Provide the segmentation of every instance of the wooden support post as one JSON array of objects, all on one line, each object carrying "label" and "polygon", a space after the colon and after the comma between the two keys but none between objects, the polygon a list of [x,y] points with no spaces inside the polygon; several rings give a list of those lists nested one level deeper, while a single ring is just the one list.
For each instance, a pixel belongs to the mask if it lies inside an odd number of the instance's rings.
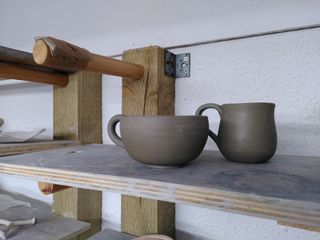
[{"label": "wooden support post", "polygon": [[[101,106],[102,97],[101,74],[85,72],[79,72],[70,75],[68,84],[65,88],[54,87],[54,138],[59,139],[78,140],[81,144],[96,143],[102,143],[102,110]],[[91,223],[91,229],[75,239],[87,239],[88,237],[101,230],[101,192],[82,189],[73,188],[58,192],[53,194],[53,211],[58,214]]]},{"label": "wooden support post", "polygon": [[[125,51],[123,55],[123,60],[132,63],[138,64],[144,66],[146,72],[140,81],[132,81],[128,79],[124,79],[122,89],[123,93],[122,100],[122,112],[126,115],[174,115],[175,79],[164,75],[164,49],[157,47],[148,47],[146,48]],[[165,234],[174,237],[175,231],[175,204],[167,202],[122,195],[122,214],[121,219],[123,232],[138,236],[146,234],[157,234],[155,233]]]}]

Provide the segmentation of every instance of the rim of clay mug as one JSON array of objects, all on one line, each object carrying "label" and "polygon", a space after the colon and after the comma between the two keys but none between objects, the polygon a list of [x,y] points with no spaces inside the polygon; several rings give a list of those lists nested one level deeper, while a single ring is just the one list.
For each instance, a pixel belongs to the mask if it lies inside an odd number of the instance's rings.
[{"label": "rim of clay mug", "polygon": [[170,115],[132,115],[134,116],[126,115],[121,115],[121,117],[138,118],[157,118],[157,119],[161,118],[165,119],[163,118],[207,118],[207,116],[189,115],[180,115],[176,116]]},{"label": "rim of clay mug", "polygon": [[244,103],[228,103],[220,105],[222,106],[232,106],[237,105],[235,106],[242,105],[268,105],[275,106],[275,103],[269,102],[248,102]]}]

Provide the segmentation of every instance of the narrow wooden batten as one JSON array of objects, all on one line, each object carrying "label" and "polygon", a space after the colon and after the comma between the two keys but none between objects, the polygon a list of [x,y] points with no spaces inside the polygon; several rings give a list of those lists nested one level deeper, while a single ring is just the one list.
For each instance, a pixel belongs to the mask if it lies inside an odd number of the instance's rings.
[{"label": "narrow wooden batten", "polygon": [[44,37],[36,40],[33,50],[33,57],[35,62],[40,65],[45,65],[54,67],[68,71],[83,71],[96,72],[128,78],[132,80],[138,80],[142,78],[144,74],[144,67],[140,65],[126,62],[112,58],[92,53],[85,49],[74,45],[67,42],[50,37]]},{"label": "narrow wooden batten", "polygon": [[55,72],[47,70],[30,67],[19,65],[7,63],[0,62],[0,77],[3,78],[12,79],[23,80],[47,84],[51,84],[63,87],[64,86],[68,83],[68,76],[65,74]]}]

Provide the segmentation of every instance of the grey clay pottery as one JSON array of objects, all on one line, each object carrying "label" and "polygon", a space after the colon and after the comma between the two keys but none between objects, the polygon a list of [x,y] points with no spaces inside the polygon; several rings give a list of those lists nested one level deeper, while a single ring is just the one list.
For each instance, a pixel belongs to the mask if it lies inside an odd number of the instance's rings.
[{"label": "grey clay pottery", "polygon": [[[204,116],[131,116],[117,115],[110,119],[108,126],[108,133],[112,141],[120,147],[124,147],[132,158],[142,163],[160,166],[179,166],[184,165],[195,159],[202,151],[207,140],[209,131],[208,118]],[[121,139],[116,133],[115,128],[118,122],[120,122]]]},{"label": "grey clay pottery", "polygon": [[213,103],[209,103],[198,108],[196,115],[201,115],[203,111],[209,108],[212,108],[217,110],[221,118],[218,135],[209,130],[209,135],[216,143],[220,151],[228,160],[241,163],[263,163],[272,158],[276,150],[277,144],[277,136],[274,115],[275,104],[271,103],[253,103],[231,104],[218,105]]}]

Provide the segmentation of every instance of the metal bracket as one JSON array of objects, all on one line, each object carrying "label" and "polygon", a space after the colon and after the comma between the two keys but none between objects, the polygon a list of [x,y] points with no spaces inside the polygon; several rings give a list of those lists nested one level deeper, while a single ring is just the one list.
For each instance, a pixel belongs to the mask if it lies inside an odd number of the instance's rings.
[{"label": "metal bracket", "polygon": [[183,78],[190,77],[190,65],[191,55],[190,53],[176,54],[173,53],[167,50],[165,50],[165,75],[176,78]]}]

